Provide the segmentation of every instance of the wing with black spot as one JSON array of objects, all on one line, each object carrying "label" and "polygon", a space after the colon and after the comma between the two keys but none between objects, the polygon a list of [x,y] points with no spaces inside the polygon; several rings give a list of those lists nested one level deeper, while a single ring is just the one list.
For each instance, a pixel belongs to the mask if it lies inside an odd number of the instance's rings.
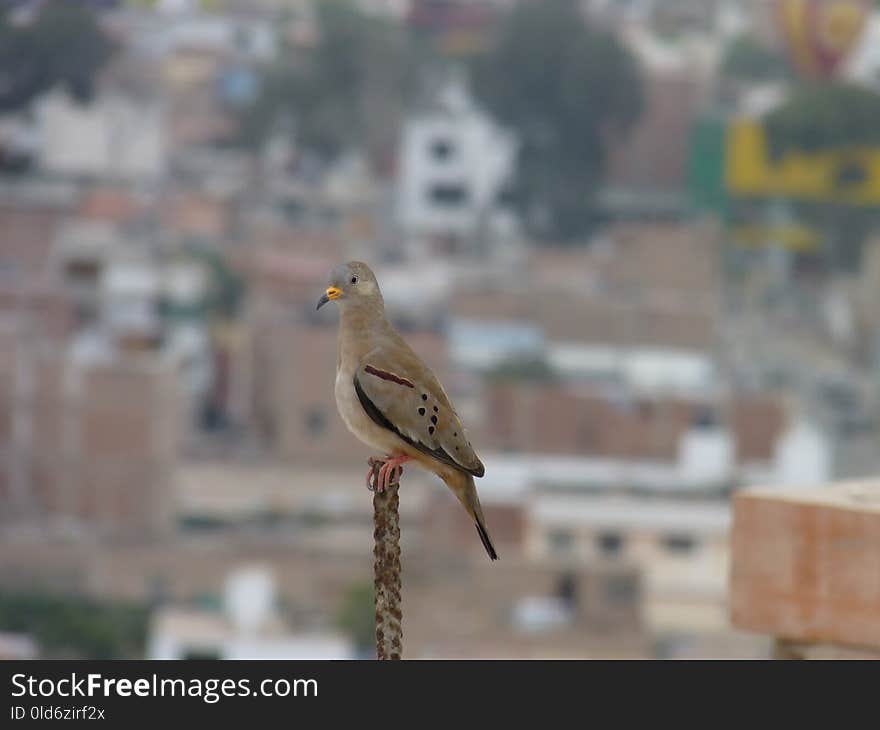
[{"label": "wing with black spot", "polygon": [[442,462],[478,477],[483,476],[485,469],[469,442],[464,428],[442,387],[430,371],[410,351],[402,358],[398,349],[394,364],[388,362],[377,352],[370,353],[355,373],[354,386],[361,405],[373,421],[382,427],[391,430],[412,446]]}]

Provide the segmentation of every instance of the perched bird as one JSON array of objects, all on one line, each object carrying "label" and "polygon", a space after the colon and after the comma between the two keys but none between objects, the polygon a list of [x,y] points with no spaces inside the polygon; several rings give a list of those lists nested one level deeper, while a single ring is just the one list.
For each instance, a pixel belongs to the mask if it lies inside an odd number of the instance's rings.
[{"label": "perched bird", "polygon": [[[414,461],[439,476],[452,491],[473,519],[480,538],[490,558],[496,561],[497,555],[487,531],[474,480],[484,475],[484,467],[467,438],[467,434],[452,404],[437,378],[394,329],[385,317],[383,299],[376,277],[365,263],[354,261],[336,267],[331,273],[328,287],[318,302],[317,310],[332,300],[340,306],[340,319],[335,394],[338,410],[348,429],[361,441],[382,455],[381,459],[370,459],[366,485],[375,474],[375,488],[381,491],[398,480],[405,462]],[[373,467],[380,465],[378,475]]]}]

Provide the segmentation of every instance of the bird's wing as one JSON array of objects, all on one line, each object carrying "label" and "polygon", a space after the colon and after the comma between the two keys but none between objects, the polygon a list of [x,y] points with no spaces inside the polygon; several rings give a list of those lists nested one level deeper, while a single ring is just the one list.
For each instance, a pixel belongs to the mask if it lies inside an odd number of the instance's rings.
[{"label": "bird's wing", "polygon": [[371,419],[379,425],[393,431],[409,444],[440,461],[479,477],[484,476],[484,467],[468,440],[465,429],[441,385],[434,375],[401,338],[396,337],[392,341],[371,351],[361,362],[354,376],[354,386],[360,402]]}]

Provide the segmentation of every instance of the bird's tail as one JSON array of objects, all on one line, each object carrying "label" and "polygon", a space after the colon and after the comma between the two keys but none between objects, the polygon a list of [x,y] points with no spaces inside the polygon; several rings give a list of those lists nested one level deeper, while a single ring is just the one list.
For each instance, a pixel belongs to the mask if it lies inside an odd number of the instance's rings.
[{"label": "bird's tail", "polygon": [[480,538],[490,560],[494,561],[498,559],[497,553],[494,547],[484,524],[482,517],[480,516],[475,519],[475,525]]},{"label": "bird's tail", "polygon": [[497,560],[498,556],[488,532],[473,477],[469,474],[457,471],[455,478],[447,480],[447,484],[452,490],[474,521],[480,539],[490,559]]}]

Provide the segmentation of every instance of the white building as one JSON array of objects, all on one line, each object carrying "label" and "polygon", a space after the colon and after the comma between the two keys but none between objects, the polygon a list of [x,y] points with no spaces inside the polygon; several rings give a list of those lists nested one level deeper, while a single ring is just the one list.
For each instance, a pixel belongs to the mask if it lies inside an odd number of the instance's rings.
[{"label": "white building", "polygon": [[194,14],[184,17],[177,17],[166,29],[166,41],[171,50],[185,48],[222,53],[231,53],[256,61],[268,61],[276,56],[278,49],[277,27],[271,22],[259,17]]},{"label": "white building", "polygon": [[234,570],[228,577],[225,590],[223,612],[215,612],[186,608],[163,608],[154,615],[148,640],[147,656],[151,659],[181,659],[200,658],[233,659],[355,659],[354,649],[348,639],[337,633],[317,633],[295,634],[285,627],[277,614],[274,577],[266,569],[256,566]]},{"label": "white building", "polygon": [[477,107],[460,83],[450,83],[442,92],[435,107],[411,118],[404,126],[398,179],[397,214],[400,225],[409,235],[467,237],[481,230],[501,230],[512,226],[512,221],[499,205],[499,198],[513,171],[516,147],[513,137],[499,127]]},{"label": "white building", "polygon": [[551,343],[548,349],[548,363],[566,378],[588,380],[596,382],[618,382],[639,393],[710,393],[716,388],[718,379],[712,357],[702,351],[662,347],[627,347],[587,344],[576,342]]},{"label": "white building", "polygon": [[727,603],[727,580],[729,568],[728,538],[731,520],[730,504],[718,500],[642,499],[611,495],[577,495],[543,494],[534,497],[529,506],[526,550],[534,560],[599,564],[611,562],[637,567],[643,577],[642,613],[646,624],[655,636],[673,635],[726,634],[729,630]]},{"label": "white building", "polygon": [[102,93],[86,104],[78,104],[65,91],[55,90],[39,100],[36,108],[39,143],[38,165],[47,172],[75,176],[94,176],[128,180],[155,179],[164,173],[166,165],[166,130],[165,115],[160,103],[150,99],[138,99],[115,92]]},{"label": "white building", "polygon": [[805,420],[794,420],[775,446],[775,471],[773,485],[809,487],[827,484],[832,478],[832,447],[826,435],[814,425]]},{"label": "white building", "polygon": [[[279,25],[256,8],[236,8],[233,3],[228,3],[228,12],[203,12],[197,0],[161,0],[157,5],[157,11],[128,7],[117,10],[106,17],[105,22],[116,36],[122,38],[126,47],[139,55],[161,59],[172,53],[187,50],[227,57],[233,56],[250,61],[265,62],[275,57],[279,49]],[[302,8],[293,7],[294,13],[303,14]]]}]

